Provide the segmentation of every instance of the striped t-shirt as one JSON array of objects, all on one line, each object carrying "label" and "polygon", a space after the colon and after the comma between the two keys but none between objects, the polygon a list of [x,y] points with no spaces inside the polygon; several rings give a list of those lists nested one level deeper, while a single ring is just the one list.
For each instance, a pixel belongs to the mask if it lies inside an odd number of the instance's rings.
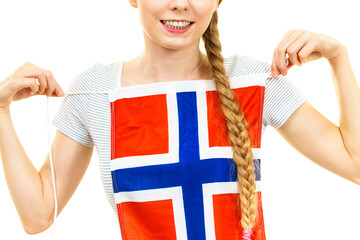
[{"label": "striped t-shirt", "polygon": [[[99,162],[101,180],[108,200],[113,209],[116,216],[117,216],[116,204],[114,199],[110,163],[110,146],[111,137],[110,132],[111,128],[110,107],[107,94],[82,94],[66,95],[63,100],[59,110],[52,123],[62,132],[75,141],[86,146],[96,146]],[[265,89],[262,129],[262,136],[267,125],[269,125],[276,129],[280,128],[289,117],[306,99],[304,95],[288,77],[280,75],[275,79],[270,77],[266,80]],[[80,92],[106,92],[107,90],[121,87],[121,74],[123,60],[109,64],[103,64],[97,63],[79,73],[71,83],[66,92],[66,94]],[[225,58],[225,66],[227,74],[229,78],[252,74],[265,73],[271,73],[271,68],[268,63],[245,56],[235,54]]]}]

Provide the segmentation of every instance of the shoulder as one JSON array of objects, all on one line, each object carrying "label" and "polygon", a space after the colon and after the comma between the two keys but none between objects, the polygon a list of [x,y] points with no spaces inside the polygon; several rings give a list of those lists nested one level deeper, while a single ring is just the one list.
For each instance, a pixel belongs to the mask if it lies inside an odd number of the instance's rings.
[{"label": "shoulder", "polygon": [[224,62],[228,77],[235,77],[253,74],[266,73],[271,73],[271,66],[268,62],[249,56],[238,54],[234,54],[229,56],[224,59]]},{"label": "shoulder", "polygon": [[117,82],[118,78],[118,72],[120,65],[122,61],[118,61],[116,62],[108,63],[104,63],[96,62],[83,68],[79,72],[74,78],[70,84],[68,90],[69,92],[92,91],[98,91],[107,90],[116,87]]},{"label": "shoulder", "polygon": [[87,91],[91,90],[92,80],[96,77],[97,69],[98,68],[97,64],[90,64],[92,65],[87,65],[82,68],[75,76],[68,86],[67,93],[70,93],[82,91]]},{"label": "shoulder", "polygon": [[99,62],[95,63],[97,67],[97,70],[96,81],[93,82],[93,89],[97,91],[103,91],[117,87],[118,84],[121,76],[121,72],[120,71],[122,66],[123,60],[109,63],[101,63]]}]

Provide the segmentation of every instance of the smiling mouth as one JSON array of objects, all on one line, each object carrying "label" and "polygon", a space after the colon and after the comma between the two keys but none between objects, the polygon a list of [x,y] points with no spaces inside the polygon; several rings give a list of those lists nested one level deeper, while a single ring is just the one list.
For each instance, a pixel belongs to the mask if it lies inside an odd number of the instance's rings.
[{"label": "smiling mouth", "polygon": [[176,28],[184,28],[189,26],[193,24],[194,22],[183,20],[160,20],[161,23],[169,27]]}]

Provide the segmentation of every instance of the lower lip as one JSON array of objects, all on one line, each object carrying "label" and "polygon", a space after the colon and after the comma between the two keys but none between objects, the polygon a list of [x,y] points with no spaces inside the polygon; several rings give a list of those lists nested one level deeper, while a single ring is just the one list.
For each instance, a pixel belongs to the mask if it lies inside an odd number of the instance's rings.
[{"label": "lower lip", "polygon": [[174,29],[176,28],[171,28],[167,26],[160,21],[160,22],[165,29],[169,32],[174,33],[183,33],[189,30],[193,24],[192,22],[189,26],[188,26],[184,28],[180,28]]}]

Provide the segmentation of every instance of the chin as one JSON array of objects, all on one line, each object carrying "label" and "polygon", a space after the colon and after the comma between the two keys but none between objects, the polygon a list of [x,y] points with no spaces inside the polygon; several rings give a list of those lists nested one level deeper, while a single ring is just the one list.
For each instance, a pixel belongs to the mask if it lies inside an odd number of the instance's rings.
[{"label": "chin", "polygon": [[173,40],[171,40],[164,42],[161,44],[160,45],[165,48],[175,50],[186,48],[189,45],[187,44],[183,41],[178,41],[171,39]]}]

